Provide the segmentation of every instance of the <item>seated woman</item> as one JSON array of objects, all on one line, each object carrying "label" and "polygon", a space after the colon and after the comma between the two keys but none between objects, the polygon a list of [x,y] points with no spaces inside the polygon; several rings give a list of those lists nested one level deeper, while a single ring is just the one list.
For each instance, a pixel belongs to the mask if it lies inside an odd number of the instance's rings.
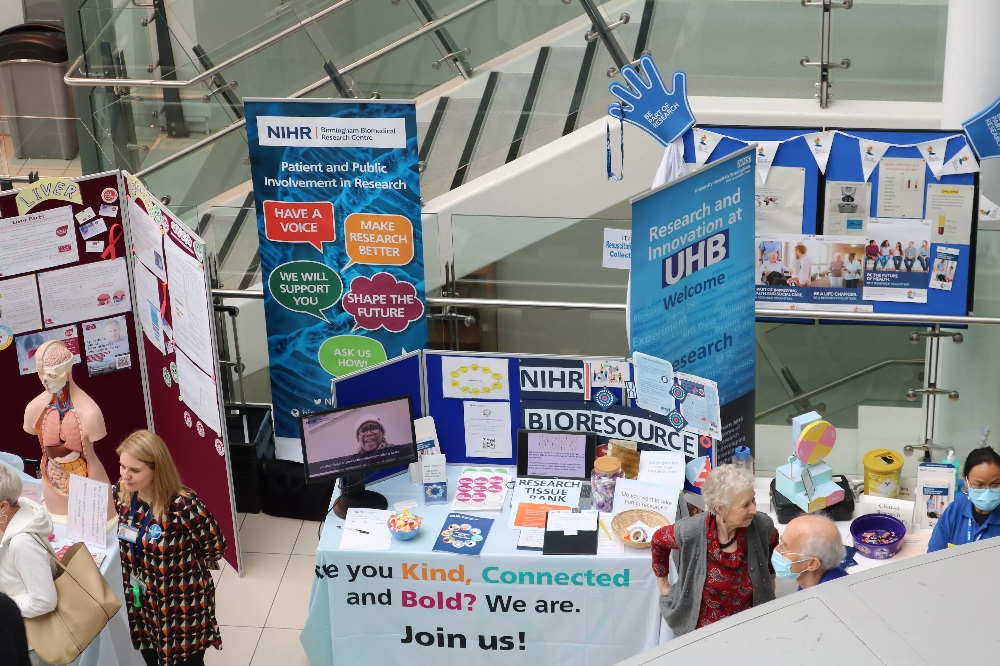
[{"label": "seated woman", "polygon": [[[657,530],[652,541],[652,566],[661,592],[660,611],[676,637],[706,626],[742,611],[774,599],[774,570],[770,562],[771,556],[779,541],[778,533],[769,517],[756,511],[753,474],[729,465],[721,465],[710,472],[702,489],[702,495],[708,510],[705,514],[689,517]],[[667,581],[670,553],[678,550],[678,580],[672,587]]]},{"label": "seated woman", "polygon": [[48,537],[52,530],[52,519],[43,507],[30,499],[20,497],[22,490],[22,482],[16,471],[5,465],[0,465],[0,551],[0,592],[10,597],[14,602],[23,618],[34,618],[53,611],[56,607],[57,595],[53,577],[55,564],[49,554],[50,550]]},{"label": "seated woman", "polygon": [[954,501],[945,509],[935,525],[928,546],[928,553],[956,545],[960,545],[1000,536],[1000,455],[990,447],[983,447],[972,451],[966,459],[963,471],[967,493],[956,493]]}]

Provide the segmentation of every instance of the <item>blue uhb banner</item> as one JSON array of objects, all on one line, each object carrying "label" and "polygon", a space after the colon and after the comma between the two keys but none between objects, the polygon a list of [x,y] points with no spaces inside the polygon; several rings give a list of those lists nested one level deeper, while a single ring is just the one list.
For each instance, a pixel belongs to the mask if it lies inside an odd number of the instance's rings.
[{"label": "blue uhb banner", "polygon": [[753,442],[755,366],[754,270],[755,182],[754,145],[632,200],[631,350],[668,360],[675,370],[718,382],[723,437],[715,452],[717,463],[729,461],[736,446]]},{"label": "blue uhb banner", "polygon": [[399,355],[402,351],[424,348],[427,339],[415,107],[412,102],[383,100],[289,100],[245,99],[246,123],[257,217],[276,437],[299,439],[298,416],[330,405],[331,379]]}]

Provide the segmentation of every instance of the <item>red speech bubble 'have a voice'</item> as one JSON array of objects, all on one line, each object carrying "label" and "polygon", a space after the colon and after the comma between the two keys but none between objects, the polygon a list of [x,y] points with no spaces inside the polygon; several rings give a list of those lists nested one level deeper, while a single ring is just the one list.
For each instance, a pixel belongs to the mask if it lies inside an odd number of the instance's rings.
[{"label": "red speech bubble 'have a voice'", "polygon": [[322,253],[322,242],[333,242],[335,238],[335,229],[334,208],[332,202],[294,202],[264,201],[264,214],[266,237],[272,241],[309,243]]}]

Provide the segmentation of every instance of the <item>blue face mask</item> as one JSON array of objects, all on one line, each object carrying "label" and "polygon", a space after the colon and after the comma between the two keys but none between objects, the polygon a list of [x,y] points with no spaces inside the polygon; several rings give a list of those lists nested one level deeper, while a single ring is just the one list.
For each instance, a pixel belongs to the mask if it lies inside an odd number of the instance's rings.
[{"label": "blue face mask", "polygon": [[969,499],[976,507],[982,511],[990,512],[1000,506],[1000,488],[979,489],[969,488],[968,493]]},{"label": "blue face mask", "polygon": [[808,558],[796,561],[791,561],[776,550],[772,552],[771,562],[777,576],[790,579],[796,579],[800,576],[802,572],[796,573],[792,572],[791,567],[795,564],[807,561],[813,558]]}]

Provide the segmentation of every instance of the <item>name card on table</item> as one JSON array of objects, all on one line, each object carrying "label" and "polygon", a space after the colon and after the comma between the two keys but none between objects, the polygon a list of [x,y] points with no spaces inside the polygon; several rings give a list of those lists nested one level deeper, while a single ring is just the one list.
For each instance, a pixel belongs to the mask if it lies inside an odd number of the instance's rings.
[{"label": "name card on table", "polygon": [[673,523],[676,518],[678,500],[681,488],[670,488],[657,484],[648,483],[622,478],[617,480],[613,508],[614,515],[630,509],[646,509],[656,511]]},{"label": "name card on table", "polygon": [[866,495],[861,495],[861,514],[864,515],[876,513],[886,514],[897,518],[907,525],[914,524],[914,512],[915,502],[904,500]]}]

